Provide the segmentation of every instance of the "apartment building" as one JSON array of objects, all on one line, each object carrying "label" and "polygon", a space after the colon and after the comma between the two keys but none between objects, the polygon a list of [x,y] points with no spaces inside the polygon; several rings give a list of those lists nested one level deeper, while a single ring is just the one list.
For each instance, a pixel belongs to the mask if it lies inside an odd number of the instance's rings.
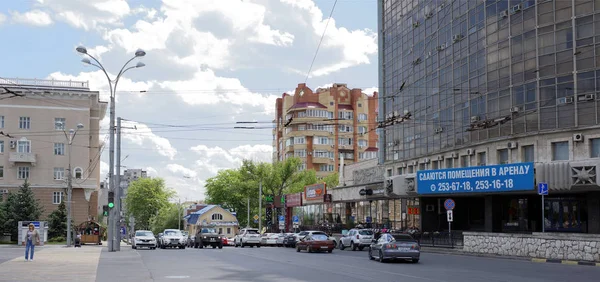
[{"label": "apartment building", "polygon": [[[72,211],[75,224],[97,217],[98,192],[100,184],[100,159],[103,143],[99,138],[100,121],[105,115],[107,103],[99,101],[99,92],[90,90],[87,82],[28,79],[14,79],[6,78],[0,80],[0,129],[0,191],[7,193],[16,190],[27,179],[44,209],[43,218],[33,220],[44,220],[51,212],[55,210],[60,202],[66,200],[67,175],[70,159],[72,170],[72,182],[73,188]],[[69,147],[70,129],[77,130]]]},{"label": "apartment building", "polygon": [[338,171],[340,158],[344,159],[345,164],[376,158],[378,149],[377,144],[378,137],[376,132],[377,122],[378,92],[374,92],[372,96],[363,93],[361,89],[349,89],[346,84],[337,83],[327,88],[320,88],[314,91],[302,83],[296,87],[294,95],[285,94],[276,100],[276,116],[273,134],[274,161],[282,161],[292,156],[300,157],[303,161],[303,169],[314,169],[319,177],[324,177]]}]

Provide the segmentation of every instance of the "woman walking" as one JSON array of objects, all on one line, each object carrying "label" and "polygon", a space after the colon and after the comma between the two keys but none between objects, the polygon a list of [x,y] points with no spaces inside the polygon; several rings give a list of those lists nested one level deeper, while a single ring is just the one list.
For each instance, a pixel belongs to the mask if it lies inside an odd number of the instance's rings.
[{"label": "woman walking", "polygon": [[35,229],[34,223],[30,223],[28,226],[28,230],[25,235],[26,248],[25,253],[25,261],[33,261],[35,244],[39,244],[40,240],[39,232]]}]

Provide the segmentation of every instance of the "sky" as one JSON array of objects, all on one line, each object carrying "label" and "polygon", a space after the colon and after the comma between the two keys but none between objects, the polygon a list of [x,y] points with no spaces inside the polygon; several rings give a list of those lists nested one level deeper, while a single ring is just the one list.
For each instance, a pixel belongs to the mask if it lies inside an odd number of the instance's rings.
[{"label": "sky", "polygon": [[[83,46],[100,61],[113,79],[139,47],[147,53],[145,57],[135,59],[132,63],[142,62],[147,66],[130,70],[122,76],[117,89],[116,115],[123,118],[122,155],[124,168],[144,168],[151,176],[165,179],[167,186],[176,190],[181,200],[203,200],[205,181],[220,170],[238,167],[243,159],[271,162],[272,158],[272,122],[274,118],[275,100],[306,81],[308,87],[315,89],[335,83],[347,83],[349,88],[362,88],[365,93],[372,94],[377,85],[377,0],[338,0],[326,30],[325,28],[335,0],[24,0],[3,2],[0,8],[0,33],[4,42],[0,46],[0,78],[32,78],[89,81],[91,90],[100,91],[102,101],[109,101],[109,88],[105,75],[94,67],[81,63],[82,56],[75,51],[76,46]],[[107,142],[101,160],[101,179],[105,179],[108,172],[108,133],[109,111],[101,122],[101,139]],[[258,129],[234,129],[236,122],[256,121]],[[311,72],[307,75],[324,30],[325,34]]]}]

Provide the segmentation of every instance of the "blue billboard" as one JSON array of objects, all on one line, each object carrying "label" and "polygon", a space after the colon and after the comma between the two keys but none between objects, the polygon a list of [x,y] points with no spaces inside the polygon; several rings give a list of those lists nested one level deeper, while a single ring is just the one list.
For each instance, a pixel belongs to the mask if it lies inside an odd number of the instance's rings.
[{"label": "blue billboard", "polygon": [[429,170],[417,171],[417,194],[442,194],[465,193],[503,192],[514,191],[532,191],[535,189],[534,178],[534,163],[514,163],[516,164],[497,165],[449,169]]}]

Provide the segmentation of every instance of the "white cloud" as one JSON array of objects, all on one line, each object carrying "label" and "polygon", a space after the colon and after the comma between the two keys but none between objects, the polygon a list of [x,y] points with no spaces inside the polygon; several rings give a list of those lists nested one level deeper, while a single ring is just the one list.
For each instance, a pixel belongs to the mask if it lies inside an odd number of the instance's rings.
[{"label": "white cloud", "polygon": [[47,26],[53,23],[53,22],[49,14],[43,11],[39,10],[33,10],[23,13],[15,12],[11,12],[12,20],[16,23],[25,24],[35,26]]},{"label": "white cloud", "polygon": [[372,87],[364,89],[363,88],[363,93],[367,94],[369,96],[373,96],[374,92],[379,92],[379,91],[378,87]]},{"label": "white cloud", "polygon": [[39,2],[34,6],[51,9],[54,13],[57,20],[63,21],[74,27],[86,30],[94,29],[108,25],[113,26],[122,24],[121,20],[131,12],[131,10],[126,0],[88,0],[84,1],[76,0],[44,0]]},{"label": "white cloud", "polygon": [[192,151],[196,152],[199,156],[196,162],[197,169],[206,170],[215,175],[220,170],[234,168],[240,165],[244,159],[247,159],[259,162],[272,162],[272,146],[266,145],[242,145],[229,150],[224,149],[218,146],[213,147],[209,147],[205,145],[198,145],[191,148]]},{"label": "white cloud", "polygon": [[176,154],[177,154],[177,150],[171,145],[170,141],[166,138],[161,137],[153,133],[151,129],[146,125],[138,122],[125,120],[122,123],[122,138],[130,141],[139,146],[150,145],[159,154],[173,160]]},{"label": "white cloud", "polygon": [[2,13],[0,13],[0,24],[1,24],[6,21],[6,15],[5,15]]},{"label": "white cloud", "polygon": [[159,176],[158,171],[152,167],[146,167],[147,175],[150,177],[155,177]]},{"label": "white cloud", "polygon": [[185,178],[195,178],[197,175],[196,171],[190,169],[183,166],[179,164],[168,164],[166,168],[170,171],[176,174],[180,174]]},{"label": "white cloud", "polygon": [[101,161],[100,164],[100,171],[101,179],[104,179],[104,176],[108,174],[109,172],[109,164],[103,161]]}]

